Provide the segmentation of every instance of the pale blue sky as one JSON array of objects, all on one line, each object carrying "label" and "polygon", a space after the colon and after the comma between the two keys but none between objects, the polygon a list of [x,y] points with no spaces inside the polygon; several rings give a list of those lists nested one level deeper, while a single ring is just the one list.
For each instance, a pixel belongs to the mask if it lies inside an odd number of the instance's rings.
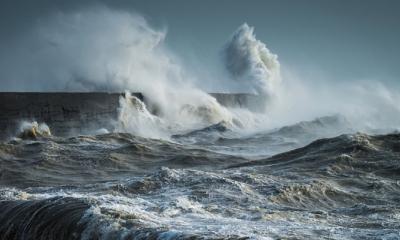
[{"label": "pale blue sky", "polygon": [[[232,32],[243,22],[255,27],[257,38],[266,43],[272,52],[278,54],[281,62],[305,75],[312,75],[314,71],[335,80],[370,79],[395,83],[399,82],[400,68],[398,58],[400,54],[400,1],[392,0],[371,1],[361,0],[309,0],[297,1],[293,0],[259,1],[204,0],[200,1],[177,0],[161,1],[148,0],[144,1],[122,1],[102,0],[109,8],[123,9],[127,11],[135,11],[145,16],[155,28],[168,27],[166,44],[192,68],[197,65],[212,71],[219,59],[219,51]],[[28,29],[31,23],[37,18],[55,11],[70,11],[83,7],[89,7],[99,1],[58,1],[54,0],[22,1],[13,1],[3,0],[0,12],[0,44],[6,44]]]}]

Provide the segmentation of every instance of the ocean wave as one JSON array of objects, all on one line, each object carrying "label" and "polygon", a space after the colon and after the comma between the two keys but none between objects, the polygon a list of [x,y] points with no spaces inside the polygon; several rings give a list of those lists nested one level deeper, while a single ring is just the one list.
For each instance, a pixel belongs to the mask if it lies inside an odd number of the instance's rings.
[{"label": "ocean wave", "polygon": [[85,224],[81,224],[80,220],[89,206],[89,205],[79,199],[56,197],[50,199],[26,201],[22,200],[6,201],[0,201],[0,239],[73,239],[79,239],[81,232],[85,229]]},{"label": "ocean wave", "polygon": [[23,121],[20,125],[19,134],[18,132],[18,137],[24,139],[36,139],[40,137],[47,137],[51,136],[51,132],[50,129],[46,123],[40,123],[40,124],[35,121],[31,122]]},{"label": "ocean wave", "polygon": [[[398,168],[400,135],[396,133],[384,135],[348,134],[316,140],[306,146],[268,157],[262,155],[242,157],[238,154],[222,153],[212,149],[225,141],[226,146],[232,147],[237,140],[245,149],[256,144],[258,148],[276,147],[275,151],[291,137],[303,136],[305,132],[337,125],[335,118],[304,123],[284,130],[277,130],[245,136],[235,136],[228,124],[214,125],[168,140],[146,138],[127,133],[113,133],[65,138],[53,136],[43,138],[11,140],[0,144],[1,171],[0,184],[0,202],[5,208],[3,221],[17,221],[14,225],[8,222],[2,225],[7,237],[21,238],[20,229],[26,223],[10,217],[14,211],[19,219],[36,211],[43,211],[44,216],[53,212],[59,219],[53,219],[54,226],[63,223],[64,209],[74,216],[64,232],[66,238],[99,239],[163,238],[167,239],[270,238],[316,238],[324,234],[335,238],[373,238],[397,234],[399,215],[398,206],[400,190]],[[48,220],[32,217],[26,231],[36,236],[48,238],[46,228],[39,227]],[[199,138],[215,134],[219,139],[190,144],[180,143],[177,139],[190,137]]]},{"label": "ocean wave", "polygon": [[273,156],[273,157],[261,160],[252,161],[235,166],[233,167],[254,166],[258,165],[273,166],[274,168],[283,167],[289,165],[293,166],[298,165],[305,168],[322,168],[322,166],[335,162],[339,162],[344,160],[358,162],[363,162],[358,167],[368,170],[369,169],[368,164],[383,163],[396,163],[392,159],[398,157],[398,141],[400,137],[399,134],[394,134],[371,136],[366,134],[358,133],[356,134],[345,134],[337,137],[320,139],[315,141],[304,147]]},{"label": "ocean wave", "polygon": [[0,144],[0,158],[2,162],[0,176],[0,183],[13,186],[46,186],[68,184],[77,184],[92,183],[98,181],[108,181],[117,180],[130,175],[141,175],[155,170],[162,166],[167,166],[173,168],[222,168],[230,164],[247,161],[243,158],[221,154],[199,147],[174,143],[169,141],[144,138],[122,133],[113,133],[95,136],[82,136],[67,138],[50,137],[33,141],[12,141]]}]

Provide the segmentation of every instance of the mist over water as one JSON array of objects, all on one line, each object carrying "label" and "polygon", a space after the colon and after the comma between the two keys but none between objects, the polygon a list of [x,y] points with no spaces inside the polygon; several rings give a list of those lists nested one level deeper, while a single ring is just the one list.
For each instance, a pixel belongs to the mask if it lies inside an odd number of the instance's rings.
[{"label": "mist over water", "polygon": [[[153,28],[140,14],[100,6],[56,13],[42,18],[14,44],[15,54],[6,49],[0,60],[10,66],[0,73],[0,77],[6,81],[3,91],[95,91],[126,92],[119,100],[118,119],[112,121],[112,129],[101,128],[91,134],[66,136],[52,135],[51,123],[23,122],[15,137],[0,144],[0,239],[23,239],[27,236],[38,239],[301,239],[375,239],[383,236],[387,239],[399,239],[399,134],[395,132],[400,126],[399,89],[386,87],[378,81],[329,81],[320,76],[315,78],[305,77],[278,61],[278,55],[257,37],[254,28],[245,23],[237,28],[221,48],[222,79],[214,78],[216,89],[229,93],[251,93],[266,104],[259,108],[223,106],[213,97],[201,89],[210,88],[210,83],[201,81],[190,69],[182,67],[183,60],[170,51],[164,41],[168,31]],[[132,92],[142,92],[144,100],[139,99]]]}]

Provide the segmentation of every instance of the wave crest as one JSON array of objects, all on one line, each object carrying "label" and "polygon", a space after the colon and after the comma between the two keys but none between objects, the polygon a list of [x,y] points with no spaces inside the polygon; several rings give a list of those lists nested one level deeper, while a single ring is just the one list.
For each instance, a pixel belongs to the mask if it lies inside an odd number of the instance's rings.
[{"label": "wave crest", "polygon": [[256,39],[253,28],[244,23],[235,32],[226,45],[224,55],[225,65],[228,71],[236,81],[243,83],[243,88],[250,92],[268,96],[275,94],[276,85],[280,82],[280,64],[277,55],[271,53],[264,43]]}]

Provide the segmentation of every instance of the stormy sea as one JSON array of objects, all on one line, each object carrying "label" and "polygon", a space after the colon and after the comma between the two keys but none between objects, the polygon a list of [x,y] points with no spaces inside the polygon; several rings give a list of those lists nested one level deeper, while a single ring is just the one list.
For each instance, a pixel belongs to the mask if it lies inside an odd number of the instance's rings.
[{"label": "stormy sea", "polygon": [[[0,143],[1,172],[0,177],[0,239],[398,239],[400,226],[400,134],[372,135],[361,133],[352,133],[344,119],[338,116],[332,116],[245,136],[239,135],[222,123],[186,133],[172,136],[169,140],[146,138],[123,132],[71,137],[56,137],[33,127],[16,139]],[[343,134],[336,132],[338,127],[342,128]]]},{"label": "stormy sea", "polygon": [[[222,56],[227,76],[214,85],[213,91],[250,94],[259,100],[229,106],[222,104],[194,81],[190,84],[182,84],[174,66],[160,44],[164,37],[141,21],[139,25],[131,23],[131,16],[99,9],[95,12],[83,12],[79,17],[87,20],[82,31],[73,27],[77,18],[64,15],[59,18],[72,33],[76,29],[89,48],[92,41],[91,35],[85,35],[99,16],[110,22],[103,48],[94,48],[93,52],[85,52],[87,48],[77,49],[90,57],[90,65],[81,62],[89,59],[76,59],[79,68],[88,69],[101,63],[103,55],[116,62],[116,74],[103,78],[100,69],[94,74],[85,75],[69,85],[74,87],[91,86],[108,89],[109,84],[118,89],[143,92],[145,99],[140,99],[128,91],[120,96],[117,108],[118,116],[106,126],[98,126],[87,131],[58,134],[54,122],[25,118],[0,143],[0,240],[67,239],[361,239],[400,239],[400,142],[398,101],[390,92],[378,87],[360,88],[329,86],[327,92],[316,87],[308,92],[306,83],[299,80],[297,85],[282,75],[277,56],[269,51],[265,44],[256,39],[253,28],[245,24],[238,28],[224,46]],[[56,34],[44,34],[55,37],[52,44],[66,53],[75,40],[71,38],[66,39]],[[124,37],[121,51],[112,45],[107,36]],[[129,59],[133,70],[124,70],[123,60]],[[59,29],[50,26],[42,30],[57,33]],[[102,56],[92,55],[100,49],[108,49]],[[120,23],[127,20],[126,27],[115,23],[114,18]],[[133,29],[134,34],[127,33],[128,26]],[[1,113],[2,122],[9,117]],[[62,63],[67,64],[73,60],[65,59]],[[47,50],[50,57],[54,48]],[[43,110],[42,115],[52,114]]]}]

